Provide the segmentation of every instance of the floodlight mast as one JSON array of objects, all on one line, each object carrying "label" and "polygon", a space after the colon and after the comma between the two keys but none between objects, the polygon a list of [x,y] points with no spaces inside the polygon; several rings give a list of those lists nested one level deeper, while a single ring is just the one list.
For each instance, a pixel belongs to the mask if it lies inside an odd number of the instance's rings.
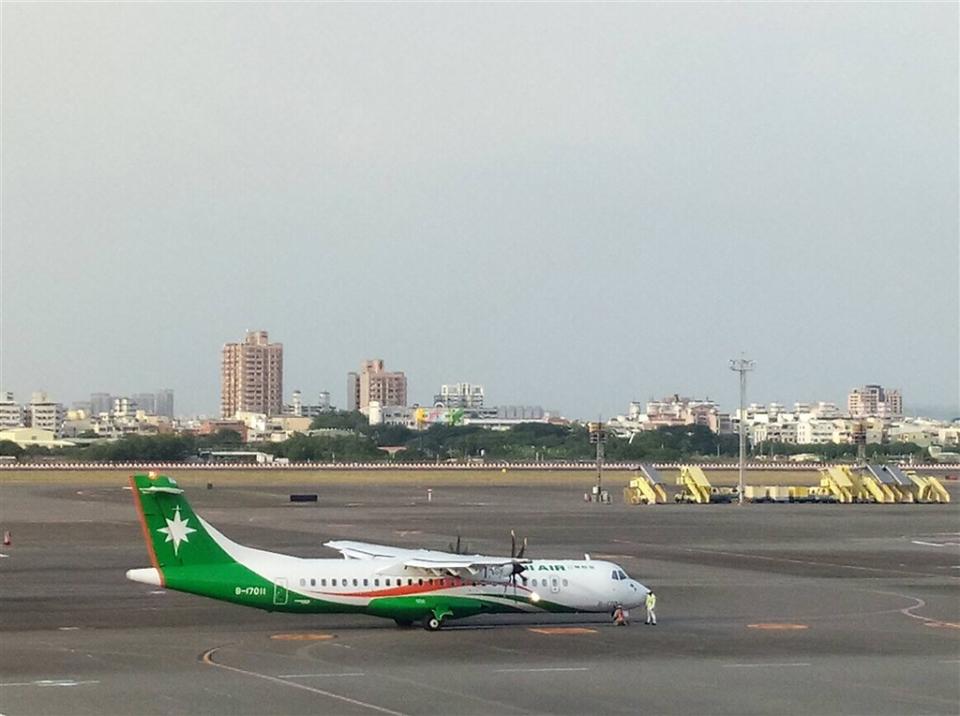
[{"label": "floodlight mast", "polygon": [[756,362],[752,360],[742,358],[729,360],[729,366],[731,370],[739,373],[740,391],[739,430],[739,466],[738,489],[738,501],[741,506],[744,501],[744,474],[745,470],[746,420],[745,408],[746,398],[746,373],[755,369]]}]

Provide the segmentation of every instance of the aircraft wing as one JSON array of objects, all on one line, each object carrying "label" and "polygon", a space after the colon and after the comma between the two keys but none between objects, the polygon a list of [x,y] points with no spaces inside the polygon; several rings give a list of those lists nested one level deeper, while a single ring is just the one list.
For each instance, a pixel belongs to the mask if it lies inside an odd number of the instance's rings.
[{"label": "aircraft wing", "polygon": [[324,543],[324,545],[339,551],[346,559],[366,559],[385,558],[402,559],[419,551],[377,544],[340,540]]},{"label": "aircraft wing", "polygon": [[488,570],[502,570],[506,567],[527,565],[532,560],[474,554],[467,555],[431,550],[418,550],[351,541],[330,541],[324,545],[339,550],[346,558],[357,559],[390,559],[402,562],[405,568],[422,570],[436,574],[446,573],[458,576],[469,577]]}]

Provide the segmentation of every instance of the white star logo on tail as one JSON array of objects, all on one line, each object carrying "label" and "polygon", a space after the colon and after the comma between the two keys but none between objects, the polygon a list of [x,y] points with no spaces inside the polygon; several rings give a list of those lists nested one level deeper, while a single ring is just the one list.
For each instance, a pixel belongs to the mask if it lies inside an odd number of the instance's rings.
[{"label": "white star logo on tail", "polygon": [[179,546],[181,542],[189,542],[188,535],[197,531],[188,526],[188,520],[182,520],[180,514],[180,508],[176,506],[173,520],[166,519],[167,527],[156,530],[167,535],[165,542],[173,542],[174,554],[178,555]]}]

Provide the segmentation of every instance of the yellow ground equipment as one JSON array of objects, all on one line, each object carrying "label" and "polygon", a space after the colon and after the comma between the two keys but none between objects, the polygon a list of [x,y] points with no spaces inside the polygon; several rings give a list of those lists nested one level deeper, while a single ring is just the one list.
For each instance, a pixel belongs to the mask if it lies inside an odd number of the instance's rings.
[{"label": "yellow ground equipment", "polygon": [[900,494],[890,474],[878,466],[865,464],[862,468],[850,471],[855,485],[858,485],[858,493],[859,501],[864,502],[889,503],[898,502]]},{"label": "yellow ground equipment", "polygon": [[915,471],[909,470],[901,473],[913,483],[914,499],[917,502],[928,503],[946,503],[950,502],[950,494],[937,478],[930,476],[923,476],[917,475]]},{"label": "yellow ground equipment", "polygon": [[680,474],[677,479],[677,484],[682,488],[681,492],[675,495],[675,501],[701,504],[731,502],[737,500],[739,496],[737,488],[719,487],[711,486],[701,467],[685,465],[681,467]]},{"label": "yellow ground equipment", "polygon": [[850,470],[845,466],[831,466],[820,469],[821,477],[820,486],[830,494],[836,497],[837,502],[844,503],[850,503],[854,501],[855,487],[850,475]]},{"label": "yellow ground equipment", "polygon": [[641,464],[637,476],[631,480],[628,487],[624,488],[624,499],[627,504],[645,504],[664,503],[668,500],[665,485],[659,472],[652,464]]},{"label": "yellow ground equipment", "polygon": [[949,493],[936,478],[928,476],[919,476],[912,471],[904,472],[894,465],[867,465],[861,468],[846,466],[833,466],[821,469],[821,488],[835,496],[838,502],[907,503],[949,502],[950,498]]}]

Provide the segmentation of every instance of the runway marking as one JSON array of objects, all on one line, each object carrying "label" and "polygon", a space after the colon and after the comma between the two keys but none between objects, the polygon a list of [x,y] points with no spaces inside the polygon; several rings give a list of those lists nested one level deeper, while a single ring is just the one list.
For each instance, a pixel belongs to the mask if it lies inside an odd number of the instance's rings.
[{"label": "runway marking", "polygon": [[85,680],[79,681],[67,679],[59,679],[55,680],[38,680],[27,682],[12,682],[0,683],[0,687],[20,687],[24,686],[55,687],[70,687],[84,685],[99,684],[100,680]]},{"label": "runway marking", "polygon": [[346,673],[324,673],[302,674],[282,674],[277,677],[282,679],[297,678],[342,677],[362,677],[366,674],[362,672],[348,672]]},{"label": "runway marking", "polygon": [[960,547],[960,542],[944,542],[942,543],[930,542],[919,540],[911,540],[912,544],[935,547]]},{"label": "runway marking", "polygon": [[62,626],[57,628],[59,629],[57,630],[64,631],[73,631],[81,629],[79,628],[81,627],[73,626]]},{"label": "runway marking", "polygon": [[0,553],[0,558],[8,558],[9,556],[9,555],[4,553]]},{"label": "runway marking", "polygon": [[547,635],[570,634],[578,634],[597,633],[596,629],[584,627],[539,627],[537,628],[529,628],[528,631]]},{"label": "runway marking", "polygon": [[270,639],[275,640],[300,641],[315,641],[330,640],[335,638],[335,635],[320,633],[278,633],[270,636]]},{"label": "runway marking", "polygon": [[492,673],[534,673],[557,672],[576,672],[589,671],[590,667],[547,667],[543,668],[526,668],[504,669],[497,669]]},{"label": "runway marking", "polygon": [[794,663],[765,663],[743,664],[723,664],[723,668],[763,668],[770,667],[774,668],[791,667],[808,667],[812,664],[805,662],[798,662]]},{"label": "runway marking", "polygon": [[924,600],[919,598],[901,594],[876,590],[869,590],[875,593],[897,597],[914,601],[913,605],[897,610],[902,614],[913,619],[920,620],[926,626],[937,628],[951,628],[960,629],[960,624],[942,621],[937,619],[913,613],[914,610],[923,608],[927,604]]},{"label": "runway marking", "polygon": [[231,666],[214,661],[212,657],[219,650],[219,646],[203,653],[201,660],[205,664],[244,675],[258,678],[278,684],[311,692],[357,706],[393,716],[407,716],[406,714],[328,691],[290,681],[280,678]]},{"label": "runway marking", "polygon": [[762,630],[803,630],[808,629],[808,625],[804,624],[782,623],[756,623],[747,625],[748,628]]}]

